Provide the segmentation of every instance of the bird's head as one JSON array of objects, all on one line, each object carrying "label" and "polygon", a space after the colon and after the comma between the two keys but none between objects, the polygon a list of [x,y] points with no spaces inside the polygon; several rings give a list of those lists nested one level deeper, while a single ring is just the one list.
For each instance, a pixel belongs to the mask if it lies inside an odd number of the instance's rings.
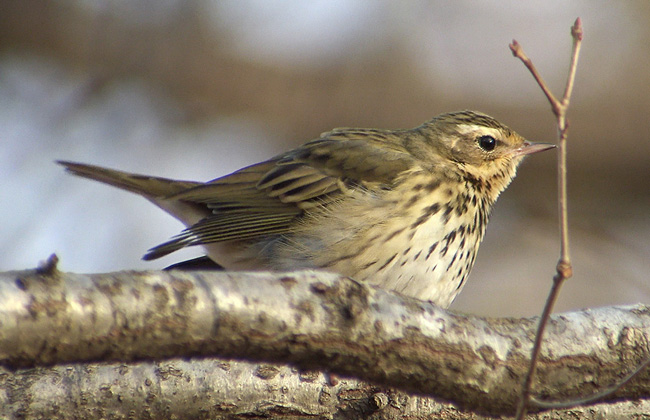
[{"label": "bird's head", "polygon": [[461,111],[439,115],[417,128],[426,144],[424,151],[433,163],[433,167],[443,165],[448,170],[470,180],[486,185],[497,195],[506,188],[514,177],[518,166],[526,155],[543,151],[556,146],[552,144],[540,143],[532,143],[490,116],[474,111]]}]

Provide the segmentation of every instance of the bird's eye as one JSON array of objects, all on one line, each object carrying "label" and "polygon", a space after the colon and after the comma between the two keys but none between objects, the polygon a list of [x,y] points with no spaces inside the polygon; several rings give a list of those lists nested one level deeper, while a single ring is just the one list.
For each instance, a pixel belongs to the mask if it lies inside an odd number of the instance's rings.
[{"label": "bird's eye", "polygon": [[497,142],[494,137],[487,135],[485,135],[478,138],[478,143],[480,147],[484,150],[489,152],[490,151],[494,150],[495,147]]}]

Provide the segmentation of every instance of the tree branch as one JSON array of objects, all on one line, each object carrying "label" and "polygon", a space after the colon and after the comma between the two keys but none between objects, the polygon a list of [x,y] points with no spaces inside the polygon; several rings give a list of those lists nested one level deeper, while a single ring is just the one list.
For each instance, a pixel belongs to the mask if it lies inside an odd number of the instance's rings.
[{"label": "tree branch", "polygon": [[[484,417],[471,412],[465,412],[427,397],[408,394],[349,379],[331,380],[325,374],[278,365],[265,365],[214,359],[196,359],[190,360],[173,359],[159,362],[144,362],[60,365],[33,369],[21,369],[11,372],[0,367],[0,419],[44,418],[52,420],[105,418],[110,419],[142,418],[163,419],[228,419],[247,420],[276,418],[291,419],[401,419],[463,419],[480,420]],[[650,411],[650,399],[579,407],[568,410],[556,410],[530,415],[528,419],[556,419],[641,418]]]},{"label": "tree branch", "polygon": [[[85,275],[42,270],[0,273],[0,364],[13,368],[75,362],[157,360],[173,357],[218,357],[285,363],[307,370],[323,370],[416,394],[433,396],[474,412],[499,415],[515,413],[518,390],[527,368],[536,319],[494,319],[455,314],[423,302],[378,289],[332,274],[314,271],[286,273],[125,272]],[[548,343],[542,351],[534,392],[546,400],[581,396],[611,384],[649,354],[650,309],[642,305],[581,311],[552,317],[548,327]],[[609,397],[609,401],[650,396],[650,374],[644,373],[635,381]]]}]

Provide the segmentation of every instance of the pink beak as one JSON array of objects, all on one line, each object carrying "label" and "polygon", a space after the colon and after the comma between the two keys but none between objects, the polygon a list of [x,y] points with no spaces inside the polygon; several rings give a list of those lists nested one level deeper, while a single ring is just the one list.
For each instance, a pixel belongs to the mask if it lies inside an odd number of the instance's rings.
[{"label": "pink beak", "polygon": [[544,143],[532,143],[525,141],[523,145],[518,149],[514,152],[514,156],[527,155],[544,151],[553,148],[558,147],[554,144]]}]

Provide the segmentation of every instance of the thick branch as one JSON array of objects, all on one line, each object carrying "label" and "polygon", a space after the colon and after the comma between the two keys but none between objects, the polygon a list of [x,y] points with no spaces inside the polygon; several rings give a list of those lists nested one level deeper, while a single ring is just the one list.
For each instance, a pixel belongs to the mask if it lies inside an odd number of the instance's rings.
[{"label": "thick branch", "polygon": [[[492,319],[452,314],[432,305],[360,284],[336,275],[319,272],[274,273],[225,273],[129,272],[89,275],[54,272],[26,271],[0,274],[0,363],[12,367],[109,360],[162,359],[172,357],[213,356],[292,364],[303,369],[317,369],[354,377],[409,392],[430,395],[474,411],[495,414],[513,414],[517,401],[516,394],[526,370],[535,326],[534,319]],[[645,305],[582,311],[553,317],[549,325],[548,342],[541,354],[539,373],[532,393],[544,399],[576,397],[614,383],[649,354],[650,318]],[[650,374],[643,374],[639,379],[610,397],[610,401],[650,395]]]},{"label": "thick branch", "polygon": [[[340,420],[441,419],[453,420],[457,419],[480,420],[484,418],[471,412],[462,412],[449,405],[439,403],[430,398],[412,395],[348,379],[332,380],[330,375],[277,365],[263,365],[215,359],[198,359],[188,360],[173,359],[160,362],[145,362],[61,365],[10,372],[0,367],[0,419],[48,419],[52,420],[105,418],[110,419],[224,419],[243,420],[266,419],[336,419]],[[645,400],[550,411],[526,417],[530,420],[565,419],[641,418],[650,411],[650,400]]]}]

